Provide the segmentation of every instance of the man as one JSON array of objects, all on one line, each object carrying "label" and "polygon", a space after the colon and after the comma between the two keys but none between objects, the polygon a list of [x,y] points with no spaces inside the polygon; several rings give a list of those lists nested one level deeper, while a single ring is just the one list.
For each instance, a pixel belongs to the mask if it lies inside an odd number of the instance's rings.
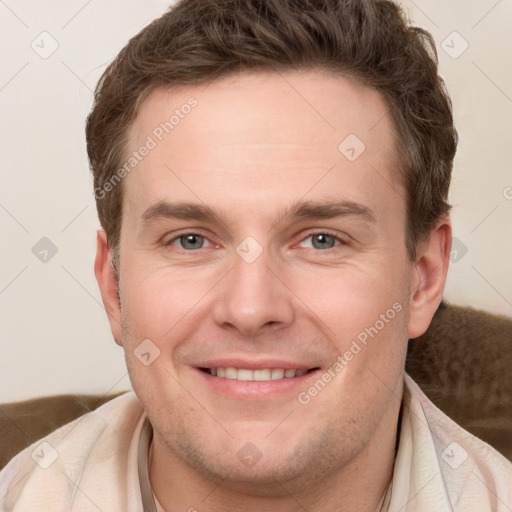
[{"label": "man", "polygon": [[332,0],[325,2],[184,0],[130,41],[101,78],[87,125],[87,142],[100,221],[95,271],[116,344],[123,347],[134,393],[127,393],[47,436],[41,445],[43,464],[35,462],[33,445],[14,458],[0,474],[0,493],[4,510],[243,511],[501,511],[512,510],[512,465],[492,448],[466,432],[437,409],[403,371],[408,339],[424,334],[443,296],[451,242],[448,191],[457,138],[448,97],[437,71],[434,45],[428,33],[408,27],[398,6],[386,1]]}]

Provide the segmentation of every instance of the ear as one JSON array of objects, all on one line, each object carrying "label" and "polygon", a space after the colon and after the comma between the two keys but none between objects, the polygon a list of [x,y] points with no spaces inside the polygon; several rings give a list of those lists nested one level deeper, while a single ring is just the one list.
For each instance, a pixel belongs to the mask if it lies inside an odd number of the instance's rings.
[{"label": "ear", "polygon": [[109,321],[114,339],[118,345],[122,346],[120,303],[118,293],[118,281],[111,263],[111,253],[105,231],[102,229],[97,230],[97,249],[94,267],[95,274],[100,290],[103,302]]},{"label": "ear", "polygon": [[446,216],[441,219],[432,230],[427,240],[419,244],[411,282],[410,299],[410,312],[408,330],[409,339],[419,337],[427,330],[434,315],[442,299],[448,269],[452,238],[452,231],[450,219]]}]

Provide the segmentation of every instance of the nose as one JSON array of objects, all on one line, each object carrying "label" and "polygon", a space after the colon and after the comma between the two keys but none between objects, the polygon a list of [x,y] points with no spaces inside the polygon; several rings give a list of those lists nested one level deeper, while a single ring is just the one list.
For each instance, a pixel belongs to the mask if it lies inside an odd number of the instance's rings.
[{"label": "nose", "polygon": [[268,251],[264,251],[253,261],[242,253],[234,253],[232,268],[216,287],[216,299],[214,303],[214,320],[219,326],[238,330],[240,334],[250,337],[260,334],[264,331],[279,329],[291,324],[294,318],[293,293],[278,271],[277,265],[269,255]]}]

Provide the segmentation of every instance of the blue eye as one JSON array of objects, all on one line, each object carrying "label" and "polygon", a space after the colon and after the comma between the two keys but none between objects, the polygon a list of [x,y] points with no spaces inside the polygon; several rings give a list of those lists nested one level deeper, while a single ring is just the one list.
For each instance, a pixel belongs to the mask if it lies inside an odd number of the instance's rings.
[{"label": "blue eye", "polygon": [[[337,245],[339,245],[344,242],[340,238],[330,234],[326,233],[318,232],[320,233],[314,233],[304,238],[303,242],[306,240],[311,239],[311,247],[315,249],[325,250],[331,249]],[[335,243],[338,242],[338,244]]]},{"label": "blue eye", "polygon": [[175,242],[179,242],[181,247],[182,248],[188,250],[195,250],[200,249],[204,247],[204,243],[208,239],[200,235],[193,233],[186,233],[175,238],[170,241],[167,245],[175,245]]},{"label": "blue eye", "polygon": [[[347,245],[347,243],[340,237],[324,232],[317,232],[309,235],[302,240],[303,247],[315,249],[322,251],[327,251],[341,245]],[[211,244],[207,238],[197,233],[189,232],[175,237],[165,244],[167,246],[174,246],[187,251],[191,251],[203,249],[210,246]],[[309,240],[309,243],[305,242]]]}]

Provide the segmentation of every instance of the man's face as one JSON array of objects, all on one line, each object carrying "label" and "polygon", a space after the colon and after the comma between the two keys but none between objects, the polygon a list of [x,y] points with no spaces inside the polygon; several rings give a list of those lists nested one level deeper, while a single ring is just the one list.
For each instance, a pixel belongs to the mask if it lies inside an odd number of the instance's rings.
[{"label": "man's face", "polygon": [[[235,74],[207,85],[153,91],[143,103],[129,134],[127,157],[151,139],[157,143],[124,179],[120,259],[120,325],[112,321],[115,336],[124,347],[131,382],[153,425],[155,449],[206,474],[251,482],[294,477],[315,466],[316,477],[350,462],[387,429],[396,427],[409,323],[409,300],[415,266],[408,260],[405,244],[405,199],[396,162],[391,118],[381,94],[348,79],[311,72]],[[177,108],[182,115],[169,133],[157,129]],[[181,108],[192,96],[198,103],[192,108]],[[197,215],[201,208],[216,213],[216,217]],[[295,376],[283,377],[283,370],[300,370]]]}]

